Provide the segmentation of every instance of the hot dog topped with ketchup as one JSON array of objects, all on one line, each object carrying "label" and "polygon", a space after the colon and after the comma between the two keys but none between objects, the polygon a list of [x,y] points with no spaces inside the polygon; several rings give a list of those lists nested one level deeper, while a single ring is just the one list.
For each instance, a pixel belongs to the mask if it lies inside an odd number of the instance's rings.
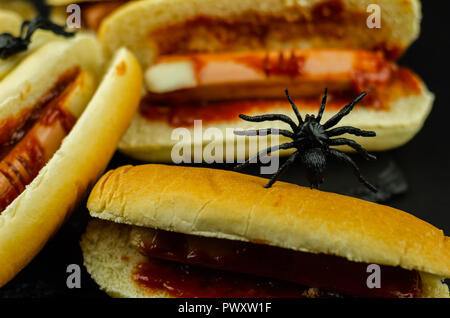
[{"label": "hot dog topped with ketchup", "polygon": [[[390,149],[406,144],[420,130],[431,109],[434,98],[420,78],[407,68],[397,65],[396,61],[418,36],[420,29],[420,0],[381,0],[376,2],[382,9],[380,20],[381,28],[371,27],[367,1],[325,0],[287,1],[283,0],[185,0],[162,1],[132,1],[117,9],[103,20],[98,32],[99,38],[106,52],[112,52],[120,46],[126,46],[136,54],[144,70],[146,90],[137,115],[118,147],[121,151],[135,158],[151,161],[169,161],[172,148],[177,141],[171,138],[172,129],[179,127],[187,128],[193,136],[195,120],[201,120],[203,131],[212,128],[220,130],[222,138],[215,137],[214,143],[232,145],[237,141],[237,137],[227,135],[226,128],[241,129],[267,129],[267,123],[242,123],[238,114],[252,115],[281,114],[296,120],[282,92],[287,88],[295,100],[302,115],[317,113],[324,88],[328,86],[328,101],[323,120],[326,120],[364,91],[368,94],[340,124],[377,132],[377,138],[354,138],[368,151],[378,151]],[[250,148],[237,145],[234,154],[256,155]],[[275,122],[269,127],[277,129],[290,129],[285,123]],[[209,144],[209,140],[203,140],[204,148]],[[280,137],[281,144],[289,140]]]},{"label": "hot dog topped with ketchup", "polygon": [[56,35],[49,37],[39,45],[32,46],[35,33],[26,49],[1,61],[10,64],[7,73],[0,81],[0,286],[4,285],[32,259],[58,229],[85,193],[88,188],[103,171],[113,154],[117,144],[136,110],[141,91],[141,70],[133,55],[125,49],[119,51],[112,60],[102,78],[104,60],[99,46],[94,36],[80,34],[68,39]]}]

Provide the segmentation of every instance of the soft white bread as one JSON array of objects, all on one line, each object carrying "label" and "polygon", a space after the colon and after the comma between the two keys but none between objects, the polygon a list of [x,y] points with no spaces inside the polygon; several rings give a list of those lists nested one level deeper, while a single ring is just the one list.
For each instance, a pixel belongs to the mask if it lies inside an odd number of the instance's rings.
[{"label": "soft white bread", "polygon": [[[160,162],[169,162],[173,159],[171,155],[174,145],[181,146],[183,142],[191,144],[192,148],[196,145],[202,144],[203,150],[209,143],[212,149],[215,145],[225,153],[226,145],[234,145],[239,140],[245,139],[245,151],[236,146],[231,157],[237,159],[242,159],[247,155],[255,155],[259,150],[250,147],[248,143],[260,144],[259,141],[255,142],[259,137],[238,137],[226,132],[227,128],[234,130],[264,128],[291,129],[288,125],[282,122],[250,123],[239,119],[236,113],[236,120],[210,123],[206,122],[202,124],[204,134],[208,128],[220,129],[220,134],[210,140],[204,138],[196,143],[193,137],[190,141],[186,139],[179,139],[175,135],[172,140],[173,127],[169,123],[155,120],[150,121],[141,114],[137,113],[119,145],[120,151],[134,158],[147,161]],[[353,126],[366,130],[374,130],[377,134],[376,138],[368,138],[352,136],[347,136],[356,141],[369,151],[378,151],[391,149],[401,146],[411,140],[422,127],[431,110],[434,99],[434,95],[423,85],[422,94],[418,95],[409,95],[403,96],[391,102],[387,110],[378,110],[365,107],[357,107],[340,122],[338,126]],[[264,109],[264,113],[279,113],[287,115],[295,121],[294,114],[287,100],[275,102],[273,108]],[[297,104],[302,115],[309,114],[317,114],[319,101],[314,105],[306,105],[298,100]],[[322,123],[336,113],[338,110],[330,107],[325,110]],[[194,136],[194,127],[185,127],[188,131],[190,136]],[[245,115],[257,115],[263,113],[255,110]],[[284,137],[280,137],[278,142],[282,143],[289,140]],[[342,149],[351,150],[348,147]],[[271,141],[268,139],[269,146]]]},{"label": "soft white bread", "polygon": [[16,36],[19,34],[22,18],[16,13],[12,11],[6,10],[1,10],[0,8],[0,33],[10,33]]},{"label": "soft white bread", "polygon": [[[80,69],[89,71],[98,77],[102,69],[102,54],[95,37],[88,35],[79,35],[70,40],[60,38],[54,41],[46,42],[46,39],[40,38],[46,43],[37,48],[35,52],[26,55],[24,59],[15,67],[11,70],[8,74],[0,83],[0,120],[14,116],[26,109],[34,107],[37,101],[46,93],[54,87],[61,75],[70,70],[79,67]],[[48,36],[48,33],[42,37]]]},{"label": "soft white bread", "polygon": [[84,263],[89,273],[102,290],[112,297],[125,298],[143,298],[147,297],[162,298],[166,298],[170,296],[163,291],[156,291],[152,294],[140,288],[131,278],[131,274],[134,266],[139,263],[146,260],[133,245],[131,235],[131,226],[124,225],[98,220],[94,220],[89,223],[85,233],[82,238],[81,245],[84,259]]},{"label": "soft white bread", "polygon": [[[158,0],[143,0],[129,3],[113,13],[103,22],[98,35],[108,55],[119,47],[125,46],[132,50],[145,68],[151,64],[154,58],[160,54],[162,49],[157,37],[165,42],[170,41],[190,47],[195,51],[209,52],[229,50],[236,50],[264,48],[270,49],[338,47],[350,49],[366,49],[387,48],[388,50],[401,52],[411,44],[419,34],[421,15],[421,9],[419,0],[342,0],[344,15],[350,15],[347,20],[352,22],[345,25],[338,19],[333,21],[328,31],[345,27],[339,36],[327,37],[325,32],[305,35],[303,32],[296,37],[290,32],[281,35],[268,32],[263,41],[250,41],[245,35],[224,47],[218,44],[217,38],[209,32],[214,25],[214,19],[220,19],[232,23],[236,18],[250,22],[249,14],[255,13],[260,17],[279,17],[292,23],[294,19],[309,21],[313,8],[325,2],[324,0]],[[366,21],[370,14],[366,10],[370,4],[377,4],[381,7],[382,29],[371,29],[367,27]],[[212,18],[202,30],[187,29],[182,23],[200,17]],[[179,28],[164,32],[166,28],[179,24]],[[264,25],[264,18],[256,18],[258,25]],[[351,15],[362,14],[359,18]],[[269,19],[266,24],[270,25]]]},{"label": "soft white bread", "polygon": [[0,0],[0,9],[2,10],[6,10],[13,11],[19,15],[24,19],[27,20],[34,18],[36,14],[36,10],[34,5],[33,5],[32,1],[14,0]]},{"label": "soft white bread", "polygon": [[[105,168],[115,150],[121,136],[126,129],[138,105],[141,93],[142,77],[140,66],[132,54],[125,49],[121,49],[116,54],[98,89],[80,118],[57,152],[23,193],[0,214],[0,286],[4,285],[34,257],[57,230],[83,196],[87,188],[94,183]],[[70,60],[72,56],[83,57],[75,51],[65,53],[65,59]],[[93,60],[96,53],[84,48],[84,54],[90,55]]]},{"label": "soft white bread", "polygon": [[[166,298],[171,297],[165,290],[152,290],[140,288],[131,278],[133,268],[138,264],[145,261],[145,257],[140,253],[133,243],[134,241],[134,231],[137,227],[99,220],[92,220],[88,225],[86,231],[81,240],[81,246],[84,259],[84,263],[89,273],[102,290],[112,297],[129,298]],[[422,297],[427,298],[448,298],[449,294],[448,287],[435,275],[420,272],[422,283]]]},{"label": "soft white bread", "polygon": [[[279,182],[269,189],[264,188],[267,179],[221,170],[160,165],[143,165],[135,167],[125,166],[109,172],[102,177],[91,192],[87,206],[93,217],[114,222],[202,236],[261,243],[305,252],[330,254],[346,258],[351,261],[396,266],[433,275],[436,279],[450,277],[450,238],[445,236],[442,231],[408,213],[385,206],[353,198]],[[118,260],[111,260],[112,255],[118,258],[123,254],[111,252],[114,238],[110,243],[108,255],[99,250],[87,256],[86,264],[94,262],[89,257],[98,259],[96,265],[88,266],[92,272],[102,256],[117,265]],[[87,230],[93,247],[104,239],[103,234]],[[117,243],[119,249],[126,249],[128,242]],[[113,236],[114,230],[108,230],[109,236]],[[84,243],[83,248],[86,252],[88,243]]]}]

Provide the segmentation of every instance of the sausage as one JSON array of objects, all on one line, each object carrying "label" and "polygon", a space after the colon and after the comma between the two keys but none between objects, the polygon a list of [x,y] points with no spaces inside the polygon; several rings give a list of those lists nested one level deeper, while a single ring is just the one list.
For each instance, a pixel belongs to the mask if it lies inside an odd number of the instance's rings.
[{"label": "sausage", "polygon": [[[76,95],[81,88],[83,100],[92,88],[91,78],[83,71],[61,94],[48,103],[45,107],[39,119],[25,135],[9,152],[0,162],[0,213],[16,198],[24,191],[26,186],[32,182],[39,172],[52,157],[59,148],[63,140],[69,133],[76,122],[77,118],[81,113],[78,105],[85,105]],[[74,101],[70,99],[74,97]]]},{"label": "sausage", "polygon": [[289,88],[293,97],[313,97],[318,96],[323,92],[323,88],[327,86],[330,92],[337,92],[341,93],[356,90],[364,90],[368,85],[383,86],[391,79],[393,64],[385,60],[381,53],[350,50],[312,50],[295,50],[260,52],[203,54],[196,54],[181,56],[161,56],[146,72],[146,83],[152,100],[156,102],[172,102],[207,101],[264,98],[277,98],[285,88]]}]

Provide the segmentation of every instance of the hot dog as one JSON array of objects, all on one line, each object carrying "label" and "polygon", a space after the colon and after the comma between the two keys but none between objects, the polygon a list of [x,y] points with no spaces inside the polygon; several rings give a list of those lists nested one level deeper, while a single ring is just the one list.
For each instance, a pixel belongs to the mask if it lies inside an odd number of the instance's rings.
[{"label": "hot dog", "polygon": [[29,52],[23,52],[26,56],[16,65],[0,83],[0,287],[12,279],[39,251],[67,218],[89,186],[102,173],[114,152],[119,139],[128,125],[137,107],[141,92],[142,77],[140,68],[132,54],[125,50],[120,50],[112,61],[98,86],[103,68],[103,59],[100,47],[92,35],[79,35],[72,39],[56,38]]},{"label": "hot dog", "polygon": [[[89,196],[87,206],[93,219],[88,226],[81,242],[85,265],[88,271],[101,288],[113,297],[210,297],[215,298],[258,297],[383,297],[391,298],[414,297],[450,297],[448,286],[440,281],[450,275],[450,239],[440,230],[406,212],[361,200],[280,182],[270,189],[264,189],[265,179],[223,170],[161,165],[142,165],[138,166],[126,166],[110,171],[100,179]],[[378,269],[381,278],[379,288],[371,288],[367,281],[374,264]]]},{"label": "hot dog", "polygon": [[[370,151],[386,150],[406,144],[420,130],[431,109],[434,97],[419,77],[406,68],[397,66],[395,61],[418,36],[420,28],[420,2],[416,0],[400,1],[383,0],[376,3],[383,8],[382,29],[372,29],[367,26],[367,3],[344,0],[296,1],[266,0],[227,0],[159,1],[144,0],[130,3],[116,10],[103,21],[97,33],[107,53],[123,45],[129,47],[138,57],[144,70],[146,91],[138,113],[119,146],[120,151],[138,159],[150,161],[171,161],[171,149],[178,141],[171,139],[173,128],[184,127],[194,136],[194,120],[202,120],[202,129],[218,128],[224,137],[214,142],[230,145],[237,141],[234,136],[227,136],[226,129],[268,128],[266,123],[248,125],[239,119],[238,114],[255,115],[275,113],[292,117],[292,113],[283,93],[285,87],[295,97],[302,115],[317,113],[324,88],[328,87],[330,106],[325,109],[323,120],[330,118],[335,112],[364,91],[368,95],[340,125],[357,127],[376,132],[377,138],[355,138],[357,142]],[[289,129],[284,123],[272,123],[271,128]],[[234,154],[245,153],[238,148]],[[203,140],[204,147],[211,141]],[[288,142],[281,137],[280,143]]]},{"label": "hot dog", "polygon": [[[337,92],[344,94],[353,91],[371,91],[373,101],[378,98],[377,92],[394,82],[398,71],[394,64],[384,59],[382,53],[372,53],[365,51],[347,50],[287,50],[285,51],[271,51],[217,54],[195,54],[184,56],[163,56],[156,59],[154,64],[148,69],[145,75],[146,84],[149,91],[148,96],[154,103],[164,104],[190,102],[202,103],[228,100],[263,99],[276,99],[284,88],[290,88],[291,96],[300,98],[320,96],[323,87],[328,87],[329,92]],[[180,83],[176,79],[164,80],[168,71],[176,73],[188,73]],[[420,90],[419,80],[413,90]],[[381,100],[377,100],[378,107],[382,107]]]},{"label": "hot dog", "polygon": [[62,142],[69,133],[76,122],[88,100],[83,100],[82,103],[71,101],[78,90],[83,90],[90,93],[85,93],[87,97],[91,97],[95,86],[93,77],[86,72],[83,72],[56,98],[51,101],[44,109],[37,122],[0,162],[0,213],[18,196],[24,191],[26,186],[34,179],[45,164],[51,159],[55,152],[59,149]]}]

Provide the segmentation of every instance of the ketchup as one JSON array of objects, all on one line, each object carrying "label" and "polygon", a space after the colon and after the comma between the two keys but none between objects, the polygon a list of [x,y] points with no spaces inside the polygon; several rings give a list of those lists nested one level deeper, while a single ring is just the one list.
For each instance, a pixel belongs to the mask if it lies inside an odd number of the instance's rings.
[{"label": "ketchup", "polygon": [[[76,121],[75,116],[63,110],[61,106],[70,90],[70,85],[74,80],[78,72],[73,72],[71,77],[64,77],[64,81],[59,81],[52,93],[47,95],[54,95],[54,91],[59,91],[59,95],[46,105],[39,113],[38,120],[27,132],[23,131],[23,138],[13,146],[3,147],[3,151],[10,148],[0,162],[0,213],[14,200],[24,191],[26,186],[32,182],[39,172],[51,158],[56,151],[60,146],[64,138],[70,131]],[[23,130],[30,124],[22,126]]]},{"label": "ketchup", "polygon": [[[225,121],[232,121],[239,120],[238,114],[249,114],[253,112],[263,113],[275,108],[285,108],[287,111],[291,109],[287,100],[252,100],[212,102],[201,105],[194,103],[185,103],[170,105],[165,105],[153,103],[150,95],[142,99],[139,108],[140,114],[149,121],[158,121],[167,123],[173,127],[192,127],[194,124],[194,120],[201,120],[205,123],[209,123]],[[330,93],[327,104],[327,109],[331,109],[338,110],[352,100],[352,98]],[[296,98],[297,105],[303,109],[307,109],[313,112],[317,112],[320,103],[319,99],[308,98],[300,99]],[[364,101],[357,107],[363,107]]]},{"label": "ketchup", "polygon": [[278,280],[258,277],[222,271],[208,269],[180,263],[153,259],[149,259],[148,261],[137,264],[132,273],[132,280],[145,290],[163,290],[173,297],[182,298],[313,298],[317,297],[326,298],[337,298],[342,296],[335,293],[321,291]]},{"label": "ketchup", "polygon": [[257,70],[264,70],[265,76],[286,76],[294,78],[300,76],[302,72],[303,66],[305,62],[305,56],[301,55],[297,55],[295,50],[282,50],[275,54],[265,54],[264,58],[255,58],[250,55],[235,58],[236,62],[244,64],[253,68]]},{"label": "ketchup", "polygon": [[[290,106],[286,99],[270,98],[248,98],[242,99],[236,91],[237,87],[230,86],[222,89],[221,94],[225,96],[214,100],[201,99],[209,93],[207,92],[195,91],[189,88],[163,94],[149,93],[142,99],[139,109],[140,114],[149,121],[158,121],[167,123],[173,127],[192,127],[195,120],[201,120],[205,123],[232,121],[238,120],[238,114],[248,114],[255,112],[262,114],[276,108],[290,110]],[[363,56],[358,60],[351,75],[351,86],[347,89],[330,88],[326,109],[338,110],[343,107],[359,94],[364,91],[369,93],[357,107],[364,107],[382,111],[389,110],[390,101],[407,94],[420,94],[422,90],[420,79],[407,68],[396,66],[386,61],[380,52],[373,58],[368,59]],[[296,55],[294,51],[282,51],[279,55],[271,54],[253,56],[244,54],[236,59],[239,63],[243,63],[258,70],[264,70],[267,74],[276,75],[301,76],[303,59],[301,55]],[[298,93],[294,100],[300,109],[313,113],[317,113],[320,103],[321,97],[315,92],[309,96],[304,96]],[[292,95],[296,95],[297,86],[290,83],[285,83]],[[195,61],[196,73],[200,73],[201,67],[200,61]],[[245,86],[239,88],[239,92],[245,91]],[[280,97],[282,94],[282,88],[280,88]]]},{"label": "ketchup", "polygon": [[65,89],[73,82],[80,71],[78,67],[74,67],[76,68],[70,69],[60,76],[53,87],[42,96],[39,99],[33,107],[28,107],[21,111],[18,115],[7,118],[0,121],[0,160],[12,149],[12,147],[16,144],[24,137],[26,133],[42,116],[44,108],[53,100],[62,94]]},{"label": "ketchup", "polygon": [[[348,261],[344,258],[325,254],[313,254],[259,244],[231,240],[202,237],[158,230],[147,233],[140,238],[139,250],[150,259],[145,265],[141,264],[134,271],[133,278],[137,283],[142,285],[145,280],[145,287],[163,289],[171,294],[174,289],[176,296],[198,295],[200,297],[205,295],[198,286],[209,286],[213,297],[229,297],[230,293],[226,290],[235,290],[232,273],[241,273],[236,277],[241,277],[244,273],[246,278],[252,281],[251,286],[255,286],[255,281],[260,282],[282,281],[299,286],[313,287],[355,297],[417,297],[421,294],[419,272],[405,270],[401,268],[381,265],[381,288],[371,289],[367,287],[367,279],[370,274],[366,272],[369,264]],[[153,265],[156,258],[178,263],[163,270],[164,266]],[[215,277],[211,269],[218,270],[218,277],[224,277],[216,287],[211,277]],[[183,271],[183,264],[191,265],[196,269]],[[243,283],[243,290],[250,289],[248,283]],[[252,297],[250,292],[245,292],[246,296]],[[229,272],[224,275],[221,271]]]}]

